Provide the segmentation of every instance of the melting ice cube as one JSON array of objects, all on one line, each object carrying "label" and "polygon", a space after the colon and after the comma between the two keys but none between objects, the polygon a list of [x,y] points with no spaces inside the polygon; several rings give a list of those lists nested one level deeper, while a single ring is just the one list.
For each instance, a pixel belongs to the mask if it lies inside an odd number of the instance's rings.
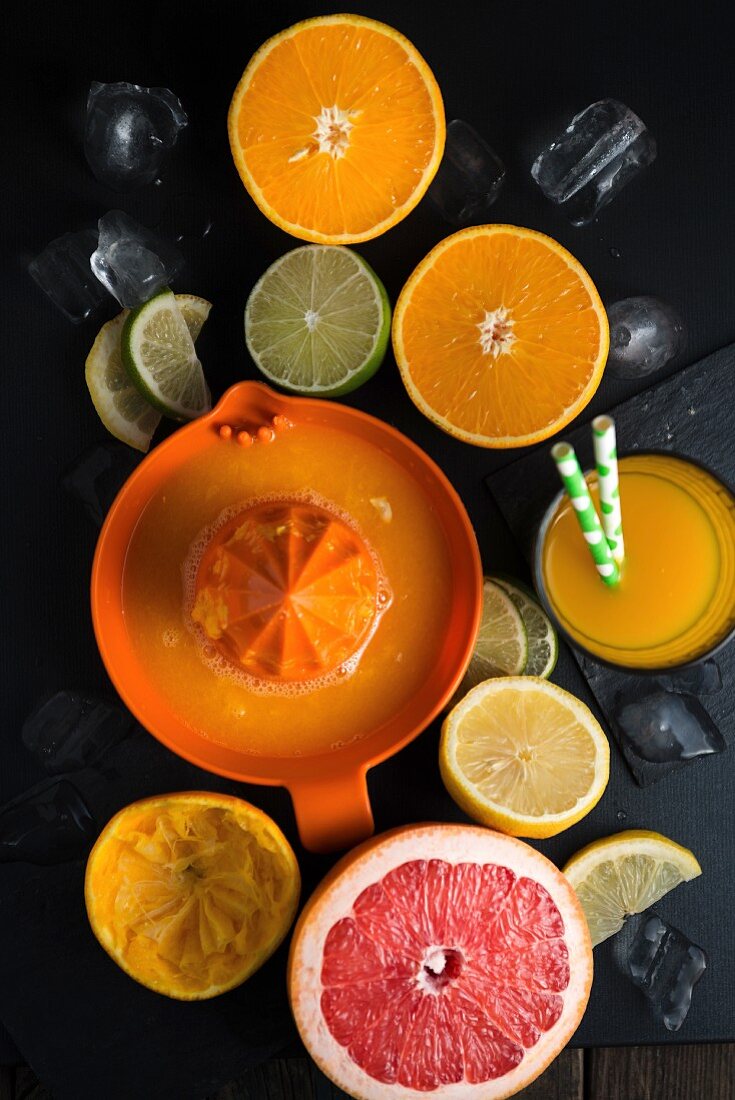
[{"label": "melting ice cube", "polygon": [[60,311],[73,323],[79,323],[86,319],[99,305],[105,297],[104,290],[90,269],[90,258],[97,246],[97,234],[92,229],[78,232],[66,233],[52,241],[30,263],[28,269],[33,279]]},{"label": "melting ice cube", "polygon": [[110,442],[89,448],[74,460],[62,476],[61,483],[65,490],[81,502],[95,526],[101,527],[115,497],[129,476],[141,460],[142,455],[120,443]]},{"label": "melting ice cube", "polygon": [[160,171],[166,157],[176,143],[179,133],[187,124],[187,117],[177,97],[168,89],[144,87],[126,82],[106,83],[92,82],[88,96],[84,146],[86,158],[95,176],[103,183],[117,191],[124,191],[153,181]]},{"label": "melting ice cube", "polygon": [[0,809],[0,862],[27,862],[39,865],[52,865],[78,858],[85,854],[94,839],[96,828],[93,817],[77,788],[66,779],[58,779],[35,787]]},{"label": "melting ice cube", "polygon": [[486,220],[488,210],[496,199],[502,187],[505,175],[505,168],[501,160],[473,127],[461,120],[455,119],[447,125],[445,148],[441,164],[428,190],[429,197],[448,222],[457,225],[466,225],[480,223]]},{"label": "melting ice cube", "polygon": [[695,695],[707,695],[714,694],[720,691],[722,687],[722,676],[719,666],[715,660],[711,658],[707,660],[678,671],[674,671],[668,674],[661,674],[656,678],[659,685],[666,690],[685,693],[689,692]]},{"label": "melting ice cube", "polygon": [[628,919],[637,923],[627,958],[629,977],[651,1002],[656,1013],[669,1031],[678,1031],[690,1009],[693,989],[705,971],[707,964],[706,953],[678,929],[662,920],[654,911],[650,910],[639,916]]},{"label": "melting ice cube", "polygon": [[678,354],[684,342],[684,329],[678,314],[667,304],[653,297],[643,296],[624,299],[612,304],[607,310],[610,329],[610,344],[606,370],[613,376],[626,379],[642,377],[660,369]]},{"label": "melting ice cube", "polygon": [[618,734],[631,749],[644,760],[655,763],[689,760],[699,756],[721,752],[726,748],[724,737],[697,698],[687,693],[656,690],[647,695],[622,693],[617,696],[612,718]]},{"label": "melting ice cube", "polygon": [[183,258],[174,245],[138,223],[121,211],[110,211],[99,220],[99,238],[97,248],[90,258],[91,270],[123,307],[132,308],[146,301],[162,288],[169,285],[183,265]]},{"label": "melting ice cube", "polygon": [[656,155],[656,142],[640,118],[625,105],[612,99],[595,102],[576,115],[566,129],[549,148],[540,153],[531,169],[532,175],[546,197],[560,207],[575,225],[587,225],[638,172],[652,163]]},{"label": "melting ice cube", "polygon": [[49,773],[56,774],[76,770],[97,763],[111,747],[127,737],[134,729],[134,721],[131,715],[121,707],[112,705],[101,699],[84,696],[76,692],[63,690],[40,702],[26,719],[22,732],[22,741]]}]

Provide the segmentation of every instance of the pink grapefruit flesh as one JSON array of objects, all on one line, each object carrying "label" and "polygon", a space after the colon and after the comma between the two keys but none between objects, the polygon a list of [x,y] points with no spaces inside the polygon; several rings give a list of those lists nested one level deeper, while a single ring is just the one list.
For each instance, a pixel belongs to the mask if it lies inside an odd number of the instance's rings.
[{"label": "pink grapefruit flesh", "polygon": [[383,1100],[392,1094],[404,1100],[428,1096],[450,1100],[497,1100],[514,1094],[535,1078],[562,1049],[579,1024],[588,999],[592,975],[592,951],[584,917],[571,887],[555,866],[524,842],[483,829],[452,824],[405,827],[369,841],[342,860],[310,899],[294,934],[289,969],[291,1004],[303,1040],[316,1062],[341,1088],[360,1100]]}]

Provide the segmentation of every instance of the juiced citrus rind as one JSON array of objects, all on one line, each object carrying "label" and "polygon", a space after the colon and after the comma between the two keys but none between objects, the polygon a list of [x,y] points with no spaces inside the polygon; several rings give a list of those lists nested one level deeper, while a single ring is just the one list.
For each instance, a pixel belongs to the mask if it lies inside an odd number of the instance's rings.
[{"label": "juiced citrus rind", "polygon": [[[211,998],[241,984],[266,961],[284,939],[296,914],[300,889],[300,874],[295,855],[280,829],[263,811],[240,799],[218,793],[193,791],[155,796],[132,803],[118,811],[102,830],[88,858],[84,890],[87,913],[92,929],[100,944],[118,966],[140,984],[174,999],[191,1001]],[[156,822],[171,809],[197,817],[197,813],[213,809],[232,816],[240,827],[256,838],[259,848],[276,856],[281,864],[283,895],[275,904],[278,912],[269,914],[272,924],[259,947],[247,957],[241,956],[239,964],[226,981],[207,984],[207,974],[189,974],[189,981],[179,974],[167,959],[146,959],[152,953],[153,933],[158,930],[156,913],[152,913],[151,937],[146,936],[140,952],[134,952],[136,936],[126,937],[126,923],[118,928],[119,919],[114,898],[112,915],[104,909],[110,905],[109,891],[118,886],[123,874],[118,861],[112,857],[112,846],[117,842],[128,842],[134,831],[133,821],[150,821],[151,814]],[[186,894],[188,867],[176,872],[181,880],[179,892]],[[252,867],[248,865],[235,873],[252,874]],[[233,873],[233,868],[225,867],[225,873]],[[164,883],[163,898],[168,884]]]}]

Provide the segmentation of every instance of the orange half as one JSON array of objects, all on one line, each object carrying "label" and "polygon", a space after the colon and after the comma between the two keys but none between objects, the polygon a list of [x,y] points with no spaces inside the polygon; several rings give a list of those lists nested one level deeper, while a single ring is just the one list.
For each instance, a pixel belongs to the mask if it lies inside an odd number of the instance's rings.
[{"label": "orange half", "polygon": [[232,153],[243,183],[262,212],[279,227],[301,239],[324,244],[347,244],[377,237],[405,217],[419,203],[439,165],[444,148],[445,122],[441,93],[429,66],[408,39],[389,26],[361,16],[340,14],[315,18],[298,23],[268,40],[253,56],[236,89],[229,109],[228,126]]},{"label": "orange half", "polygon": [[587,271],[564,247],[540,232],[507,225],[485,225],[464,230],[441,241],[413,271],[396,303],[393,325],[393,350],[409,395],[421,411],[445,431],[463,441],[489,448],[509,448],[536,443],[555,434],[585,408],[599,385],[607,356],[609,337],[607,317],[600,297]]},{"label": "orange half", "polygon": [[184,1000],[207,999],[240,984],[266,961],[286,935],[295,916],[301,881],[295,855],[277,825],[263,812],[241,799],[210,792],[186,792],[162,795],[135,802],[120,810],[102,831],[88,859],[85,881],[85,900],[90,924],[99,942],[117,964],[139,983],[170,997]]}]

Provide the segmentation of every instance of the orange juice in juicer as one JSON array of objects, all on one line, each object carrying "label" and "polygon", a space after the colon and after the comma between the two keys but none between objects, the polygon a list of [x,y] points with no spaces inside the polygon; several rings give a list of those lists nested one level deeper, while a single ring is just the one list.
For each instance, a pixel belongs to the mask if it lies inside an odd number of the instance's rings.
[{"label": "orange juice in juicer", "polygon": [[230,388],[213,411],[176,432],[144,460],[120,492],[101,531],[92,574],[92,613],[100,654],[121,697],[145,727],[173,751],[201,767],[244,782],[285,785],[290,791],[303,844],[316,852],[345,848],[370,834],[373,825],[366,784],[367,769],[392,755],[424,729],[452,696],[469,662],[481,612],[482,571],[474,533],[460,500],[441,470],[410,440],[377,419],[337,403],[279,395],[261,383],[245,382]]}]

